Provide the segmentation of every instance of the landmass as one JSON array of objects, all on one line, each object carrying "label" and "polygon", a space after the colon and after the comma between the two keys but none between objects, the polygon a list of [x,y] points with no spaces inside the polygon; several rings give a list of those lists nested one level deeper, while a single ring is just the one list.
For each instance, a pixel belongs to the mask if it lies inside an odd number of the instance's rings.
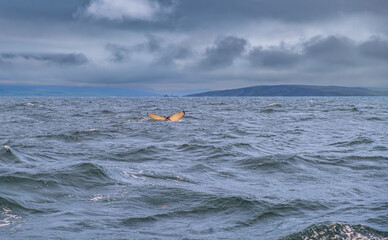
[{"label": "landmass", "polygon": [[214,91],[210,91],[199,93],[187,95],[186,96],[194,97],[211,96],[388,96],[388,88],[373,88],[353,87],[331,86],[324,86],[302,85],[262,85],[256,86],[242,88],[223,90]]},{"label": "landmass", "polygon": [[188,96],[192,97],[211,96],[388,96],[388,88],[375,88],[353,87],[329,86],[297,85],[264,85],[241,88],[215,91],[207,89],[175,90],[173,94],[166,94],[166,91],[155,91],[151,90],[147,91],[134,89],[107,87],[52,86],[13,85],[0,85],[0,97],[31,97],[37,96],[46,97],[171,97]]}]

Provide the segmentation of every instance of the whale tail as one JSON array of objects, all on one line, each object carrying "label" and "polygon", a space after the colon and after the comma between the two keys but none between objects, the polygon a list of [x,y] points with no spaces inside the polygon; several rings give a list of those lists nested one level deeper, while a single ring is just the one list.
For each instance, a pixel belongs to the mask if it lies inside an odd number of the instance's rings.
[{"label": "whale tail", "polygon": [[147,113],[147,115],[151,118],[155,120],[167,120],[167,118],[166,117],[154,114]]},{"label": "whale tail", "polygon": [[151,118],[155,120],[160,120],[175,121],[179,121],[185,114],[185,112],[183,111],[176,113],[169,116],[170,117],[160,116],[161,115],[147,113],[147,115]]},{"label": "whale tail", "polygon": [[179,121],[185,114],[185,112],[183,111],[176,113],[172,115],[167,118],[169,121]]}]

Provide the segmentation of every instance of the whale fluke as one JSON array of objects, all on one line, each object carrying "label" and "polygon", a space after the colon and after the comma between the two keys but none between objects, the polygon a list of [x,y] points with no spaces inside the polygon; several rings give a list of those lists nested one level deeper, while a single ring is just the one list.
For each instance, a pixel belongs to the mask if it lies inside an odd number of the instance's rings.
[{"label": "whale fluke", "polygon": [[167,118],[169,121],[179,121],[185,114],[185,112],[183,111],[176,113],[172,115]]},{"label": "whale fluke", "polygon": [[151,118],[155,120],[167,120],[167,118],[166,117],[154,114],[147,113],[147,115]]},{"label": "whale fluke", "polygon": [[183,111],[170,115],[169,117],[159,116],[161,115],[147,113],[147,115],[151,118],[155,120],[160,120],[175,121],[179,121],[185,114],[185,112]]}]

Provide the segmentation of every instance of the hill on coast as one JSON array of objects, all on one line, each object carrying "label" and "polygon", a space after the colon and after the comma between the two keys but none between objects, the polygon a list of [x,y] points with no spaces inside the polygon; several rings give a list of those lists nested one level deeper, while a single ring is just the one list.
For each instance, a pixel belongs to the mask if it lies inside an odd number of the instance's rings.
[{"label": "hill on coast", "polygon": [[191,97],[212,96],[388,96],[388,89],[375,89],[356,87],[327,86],[299,85],[262,85],[260,86],[256,86],[241,88],[225,90],[203,92],[201,93],[186,95]]}]

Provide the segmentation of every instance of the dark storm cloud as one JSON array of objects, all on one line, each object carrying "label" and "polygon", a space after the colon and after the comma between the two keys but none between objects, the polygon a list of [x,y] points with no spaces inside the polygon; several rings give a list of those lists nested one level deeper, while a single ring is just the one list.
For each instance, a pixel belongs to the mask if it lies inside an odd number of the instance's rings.
[{"label": "dark storm cloud", "polygon": [[47,63],[51,63],[64,66],[74,66],[86,64],[88,61],[87,57],[84,54],[80,53],[60,54],[60,53],[38,54],[24,54],[6,53],[2,53],[0,57],[3,61],[9,62],[20,58],[26,60],[32,60]]},{"label": "dark storm cloud", "polygon": [[290,67],[294,65],[299,61],[300,55],[298,54],[285,49],[273,49],[265,50],[261,47],[255,47],[248,55],[248,59],[251,65],[255,67],[259,66],[271,68],[277,68]]},{"label": "dark storm cloud", "polygon": [[240,56],[241,56],[244,51],[247,44],[247,41],[244,39],[232,36],[228,36],[228,37],[217,39],[213,46],[207,48],[206,50],[204,59],[200,62],[200,66],[204,69],[215,69],[220,68],[227,67],[233,64],[234,60]]}]

